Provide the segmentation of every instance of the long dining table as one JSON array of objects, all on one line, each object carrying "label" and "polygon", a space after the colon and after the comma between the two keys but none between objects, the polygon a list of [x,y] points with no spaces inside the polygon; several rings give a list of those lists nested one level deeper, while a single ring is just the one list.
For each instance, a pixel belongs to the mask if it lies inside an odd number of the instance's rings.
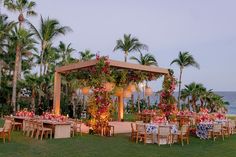
[{"label": "long dining table", "polygon": [[[64,138],[70,138],[71,127],[71,123],[67,121],[63,122],[59,121],[51,120],[38,119],[38,120],[43,122],[44,127],[48,127],[53,129],[53,134],[55,139]],[[22,130],[25,131],[26,127],[26,120],[30,119],[34,119],[30,117],[13,116],[14,120],[17,122],[19,122],[23,124],[23,126]]]},{"label": "long dining table", "polygon": [[70,133],[71,131],[71,123],[69,122],[61,122],[49,120],[42,120],[44,127],[49,127],[53,129],[54,138],[56,139],[61,138],[69,138],[71,137]]}]

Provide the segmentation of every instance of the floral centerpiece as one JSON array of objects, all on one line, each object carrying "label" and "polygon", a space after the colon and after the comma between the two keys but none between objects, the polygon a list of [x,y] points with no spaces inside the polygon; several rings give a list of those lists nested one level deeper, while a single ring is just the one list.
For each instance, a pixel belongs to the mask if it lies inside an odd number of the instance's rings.
[{"label": "floral centerpiece", "polygon": [[210,114],[209,113],[208,109],[200,108],[200,111],[197,115],[197,120],[196,118],[197,123],[203,123],[210,122],[214,121],[214,116],[213,116]]},{"label": "floral centerpiece", "polygon": [[21,110],[23,111],[18,111],[16,112],[16,116],[25,117],[33,118],[35,115],[36,114],[32,111],[31,111]]},{"label": "floral centerpiece", "polygon": [[190,111],[187,109],[179,111],[178,111],[177,115],[180,116],[184,117],[188,117],[193,116],[194,112]]},{"label": "floral centerpiece", "polygon": [[215,113],[214,115],[217,121],[218,120],[225,120],[226,118],[225,114],[219,113]]},{"label": "floral centerpiece", "polygon": [[41,119],[45,120],[49,120],[61,122],[65,121],[67,118],[66,116],[53,114],[48,112],[44,112],[41,117]]},{"label": "floral centerpiece", "polygon": [[157,110],[159,111],[156,111],[156,115],[154,116],[152,120],[154,124],[155,123],[158,124],[165,123],[167,120],[165,115],[166,114],[161,111],[161,110]]},{"label": "floral centerpiece", "polygon": [[157,111],[155,110],[144,109],[142,112],[142,114],[147,114],[156,115],[157,113]]}]

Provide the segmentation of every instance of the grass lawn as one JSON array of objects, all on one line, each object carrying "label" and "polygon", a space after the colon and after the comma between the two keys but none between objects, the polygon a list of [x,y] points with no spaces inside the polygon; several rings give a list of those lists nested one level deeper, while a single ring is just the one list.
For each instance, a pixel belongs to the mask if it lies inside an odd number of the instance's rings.
[{"label": "grass lawn", "polygon": [[101,137],[93,135],[87,135],[74,137],[70,139],[62,139],[44,140],[42,141],[33,139],[23,136],[21,132],[12,132],[12,140],[9,144],[8,142],[4,144],[0,141],[0,157],[110,157],[172,157],[170,156],[177,157],[236,157],[236,135],[226,138],[224,142],[219,138],[215,143],[211,140],[201,140],[197,138],[191,137],[190,144],[183,147],[179,144],[175,144],[170,147],[166,145],[160,146],[150,144],[144,145],[141,143],[137,144],[133,142],[129,141],[129,136],[123,134],[117,135],[114,137]]}]

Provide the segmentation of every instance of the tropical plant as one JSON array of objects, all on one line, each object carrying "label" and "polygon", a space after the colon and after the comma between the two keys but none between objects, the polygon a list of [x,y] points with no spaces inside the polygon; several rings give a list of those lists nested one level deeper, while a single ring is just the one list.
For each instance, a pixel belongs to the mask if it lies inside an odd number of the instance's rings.
[{"label": "tropical plant", "polygon": [[123,51],[125,55],[124,60],[126,63],[127,61],[127,57],[129,53],[135,51],[139,51],[143,49],[144,50],[148,50],[148,46],[146,45],[141,43],[138,38],[135,37],[131,37],[131,34],[124,34],[124,35],[123,39],[120,39],[116,41],[116,45],[113,51],[115,51],[119,50]]},{"label": "tropical plant", "polygon": [[33,10],[36,5],[37,4],[33,1],[25,0],[4,0],[4,7],[5,5],[7,9],[14,12],[18,12],[19,13],[18,18],[19,26],[20,28],[25,20],[25,18],[24,14],[25,12],[27,16],[35,16],[38,14]]},{"label": "tropical plant", "polygon": [[28,23],[30,27],[30,29],[34,32],[37,39],[39,40],[41,49],[40,56],[40,75],[43,75],[43,66],[45,69],[45,65],[43,65],[45,56],[45,52],[46,48],[48,48],[59,35],[64,35],[68,32],[71,31],[70,27],[66,26],[61,26],[58,20],[54,19],[50,19],[49,17],[45,19],[41,18],[43,17],[41,15],[40,27],[38,30],[34,25],[29,22]]},{"label": "tropical plant", "polygon": [[191,107],[193,111],[198,112],[200,108],[205,108],[209,109],[210,112],[216,112],[220,110],[221,109],[227,110],[226,105],[230,104],[224,100],[223,97],[215,93],[210,89],[211,90],[207,90],[202,84],[193,82],[194,83],[188,84],[190,85],[185,85],[185,88],[181,90],[181,100],[185,101],[187,100],[186,104],[191,104]]},{"label": "tropical plant", "polygon": [[171,63],[171,65],[175,63],[176,64],[179,66],[180,70],[179,80],[178,84],[179,82],[178,98],[178,108],[180,108],[180,95],[182,79],[183,69],[187,67],[193,66],[194,67],[199,68],[199,64],[195,61],[194,57],[188,52],[179,52],[178,58],[174,59]]},{"label": "tropical plant", "polygon": [[29,74],[31,75],[26,75],[24,80],[23,80],[19,82],[21,87],[26,89],[30,91],[31,104],[30,107],[31,105],[31,110],[35,111],[36,99],[37,96],[40,95],[44,95],[44,92],[41,90],[40,85],[42,81],[43,78],[41,77],[39,77],[35,74]]},{"label": "tropical plant", "polygon": [[8,45],[9,33],[15,25],[15,23],[13,22],[8,22],[8,17],[6,15],[0,14],[0,88],[1,88],[2,72],[2,70],[3,68],[8,66],[7,63],[6,61],[5,63],[6,52],[7,54],[6,49]]},{"label": "tropical plant", "polygon": [[83,61],[87,61],[90,60],[95,57],[95,54],[93,53],[89,50],[83,50],[85,51],[80,51],[79,53],[81,57],[82,62]]},{"label": "tropical plant", "polygon": [[16,109],[16,95],[17,79],[17,75],[19,71],[19,69],[21,58],[20,60],[21,55],[20,53],[24,54],[28,54],[31,51],[36,51],[35,45],[36,41],[32,38],[33,36],[33,34],[27,30],[20,28],[15,27],[13,31],[11,31],[10,37],[10,41],[16,53],[15,56],[15,65],[13,77],[13,81],[12,102],[13,110],[15,113]]},{"label": "tropical plant", "polygon": [[140,57],[138,58],[134,56],[130,57],[130,60],[133,60],[138,62],[139,64],[144,65],[150,66],[155,65],[153,66],[158,66],[158,64],[154,56],[153,55],[148,53],[144,55],[140,52]]},{"label": "tropical plant", "polygon": [[[37,14],[34,10],[36,3],[34,1],[24,0],[4,0],[4,5],[8,10],[13,12],[17,12],[19,13],[18,18],[19,28],[21,28],[23,23],[25,22],[25,15],[23,14],[26,14],[26,16],[36,16]],[[20,55],[19,68],[17,76],[20,81],[21,77],[22,68],[21,51],[19,55]]]},{"label": "tropical plant", "polygon": [[200,99],[201,95],[206,92],[206,88],[201,84],[198,84],[194,82],[192,83],[188,84],[190,85],[185,85],[185,90],[184,88],[181,92],[181,98],[182,100],[186,100],[186,99],[188,100],[187,104],[191,104],[193,111],[197,112],[197,103]]},{"label": "tropical plant", "polygon": [[70,43],[67,45],[61,41],[60,42],[57,50],[60,56],[61,60],[61,65],[66,65],[73,62],[75,60],[74,57],[73,59],[71,55],[73,51],[74,51],[76,50],[71,47],[71,43]]},{"label": "tropical plant", "polygon": [[[140,57],[138,58],[134,56],[130,57],[130,59],[138,62],[139,64],[149,66],[153,66],[151,65],[155,66],[158,66],[158,64],[154,56],[153,55],[148,53],[144,55],[140,52]],[[146,97],[148,98],[148,104],[150,108],[150,96]],[[131,103],[134,104],[133,98],[133,94],[132,93],[131,99],[132,99]],[[146,87],[148,87],[148,82],[146,79]]]}]

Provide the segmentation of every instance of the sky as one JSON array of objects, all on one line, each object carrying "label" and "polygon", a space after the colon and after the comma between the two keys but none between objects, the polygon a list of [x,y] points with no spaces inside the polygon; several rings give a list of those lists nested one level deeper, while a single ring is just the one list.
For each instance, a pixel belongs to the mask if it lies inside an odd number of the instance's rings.
[{"label": "sky", "polygon": [[[201,83],[205,85],[208,89],[213,89],[216,91],[236,91],[236,8],[236,0],[139,0],[45,0],[37,0],[36,12],[45,18],[48,17],[58,19],[62,25],[70,26],[73,31],[65,36],[61,36],[56,43],[61,40],[67,43],[72,43],[72,47],[76,49],[76,52],[88,49],[95,53],[99,52],[102,55],[109,55],[110,59],[123,60],[124,56],[121,51],[113,52],[116,40],[122,38],[125,33],[137,37],[143,43],[149,46],[149,53],[153,54],[156,58],[160,67],[170,68],[174,69],[177,79],[179,74],[179,68],[175,65],[170,66],[170,62],[178,56],[179,51],[189,51],[200,65],[200,70],[190,67],[184,69],[183,76],[183,84],[188,84],[192,82]],[[1,11],[9,15],[11,19],[17,19],[17,13],[10,13],[1,7]],[[28,18],[38,28],[40,16]],[[162,79],[152,84],[155,91],[160,90]],[[139,56],[139,54],[134,52],[128,56],[134,55]],[[148,53],[144,50],[143,53]],[[78,52],[73,55],[78,55]]]}]

